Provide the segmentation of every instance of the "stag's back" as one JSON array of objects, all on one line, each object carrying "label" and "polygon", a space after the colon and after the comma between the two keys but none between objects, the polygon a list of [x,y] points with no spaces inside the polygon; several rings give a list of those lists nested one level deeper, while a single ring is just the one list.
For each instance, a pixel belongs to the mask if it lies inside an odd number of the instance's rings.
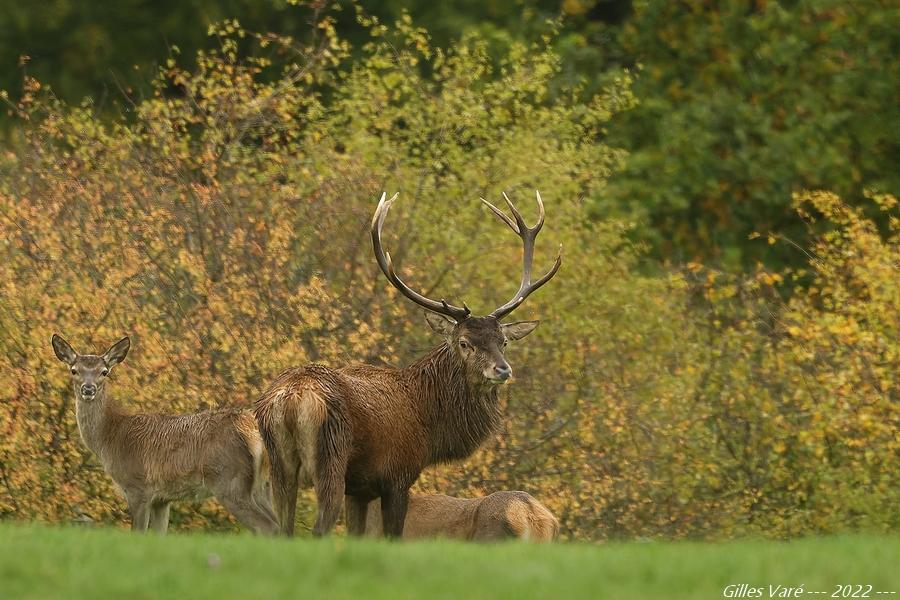
[{"label": "stag's back", "polygon": [[[434,437],[455,434],[468,440],[477,437],[466,431],[434,433],[429,420],[434,409],[429,406],[429,395],[416,380],[401,370],[363,365],[352,365],[339,369],[312,364],[283,371],[257,401],[254,408],[261,433],[270,454],[287,463],[299,463],[301,483],[311,483],[318,465],[316,460],[319,444],[331,448],[348,447],[346,474],[348,492],[374,493],[378,482],[394,478],[399,473],[417,473],[435,460]],[[282,475],[276,472],[281,466],[276,462],[275,484],[279,486]]]}]

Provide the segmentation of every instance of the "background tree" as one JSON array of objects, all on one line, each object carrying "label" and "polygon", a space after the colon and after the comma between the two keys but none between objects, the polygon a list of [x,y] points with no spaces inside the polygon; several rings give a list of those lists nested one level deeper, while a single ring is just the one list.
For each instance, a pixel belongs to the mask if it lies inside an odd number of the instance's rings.
[{"label": "background tree", "polygon": [[[861,202],[864,188],[897,192],[896,164],[900,163],[898,97],[900,69],[896,60],[900,13],[893,4],[872,0],[848,3],[837,0],[787,0],[656,2],[623,0],[393,1],[362,3],[370,14],[390,24],[407,12],[444,48],[476,35],[496,62],[515,43],[535,42],[548,33],[547,20],[563,17],[553,43],[563,61],[549,88],[552,96],[583,92],[585,99],[611,83],[623,67],[633,70],[638,107],[615,117],[606,128],[609,142],[631,153],[625,168],[590,198],[592,218],[621,217],[642,224],[631,236],[650,243],[653,258],[680,263],[699,258],[732,270],[753,267],[759,260],[770,266],[801,265],[804,256],[786,246],[751,244],[747,237],[755,231],[781,233],[802,244],[807,231],[791,209],[791,193],[806,188],[830,188],[852,204]],[[14,57],[28,55],[24,69],[72,103],[88,95],[106,116],[129,110],[123,92],[136,99],[151,94],[156,65],[166,63],[171,44],[181,48],[180,64],[190,67],[196,51],[204,46],[207,26],[224,18],[235,18],[251,31],[271,31],[306,39],[313,16],[331,5],[317,0],[293,7],[290,0],[203,0],[140,2],[134,0],[30,3],[0,0],[0,56],[6,56],[0,86],[19,96],[22,72]],[[338,2],[333,27],[357,49],[369,34],[357,23],[352,2]],[[289,62],[291,54],[269,58]]]},{"label": "background tree", "polygon": [[[587,217],[624,154],[608,144],[610,120],[633,104],[630,75],[621,72],[597,92],[559,93],[565,66],[552,39],[536,44],[510,43],[503,52],[475,32],[443,49],[407,16],[387,25],[367,15],[358,17],[367,40],[356,48],[340,37],[327,11],[303,40],[249,32],[229,20],[212,29],[214,49],[200,52],[190,69],[173,59],[154,79],[152,92],[119,117],[100,119],[94,107],[66,104],[30,78],[14,110],[14,142],[0,160],[0,518],[124,522],[112,483],[78,440],[67,375],[48,346],[51,333],[62,329],[78,347],[101,347],[128,331],[135,346],[116,375],[115,392],[135,409],[179,411],[252,400],[280,369],[305,362],[405,364],[435,343],[418,311],[384,283],[373,261],[368,226],[382,190],[401,190],[386,242],[405,281],[431,294],[466,300],[476,313],[512,295],[520,265],[520,249],[476,198],[496,198],[504,189],[518,199],[542,188],[548,216],[536,262],[550,263],[557,241],[564,244],[564,266],[552,283],[530,297],[519,318],[544,321],[526,344],[510,349],[518,380],[503,392],[504,429],[466,463],[426,471],[419,489],[469,496],[504,489],[527,489],[559,515],[567,538],[789,536],[857,528],[895,531],[899,528],[900,322],[900,217],[895,196],[872,193],[856,208],[825,192],[797,194],[791,207],[811,233],[803,267],[732,274],[698,263],[646,272],[643,252],[626,221]],[[227,517],[207,506],[201,517],[175,513],[174,526],[230,527]],[[776,235],[746,242],[768,248],[780,244]]]},{"label": "background tree", "polygon": [[804,257],[787,246],[750,245],[746,240],[753,231],[776,231],[799,241],[805,239],[805,228],[790,208],[792,192],[806,188],[833,189],[851,203],[860,202],[866,187],[884,191],[896,190],[900,184],[895,166],[900,160],[900,108],[896,100],[900,84],[900,67],[894,57],[900,40],[900,10],[892,3],[823,0],[728,2],[641,2],[619,29],[602,28],[600,34],[615,35],[615,52],[601,53],[601,38],[593,36],[600,59],[611,57],[621,64],[640,63],[634,92],[641,101],[635,110],[618,116],[610,126],[611,140],[631,153],[623,172],[612,179],[610,188],[596,201],[597,215],[636,215],[648,226],[643,230],[661,258],[678,262],[699,257],[730,268],[751,267],[760,259],[770,265],[798,264]]}]

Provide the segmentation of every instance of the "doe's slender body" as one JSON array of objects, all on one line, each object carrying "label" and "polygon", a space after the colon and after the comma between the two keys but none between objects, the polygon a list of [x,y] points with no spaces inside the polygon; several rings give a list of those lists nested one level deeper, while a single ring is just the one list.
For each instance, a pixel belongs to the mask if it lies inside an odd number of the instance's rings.
[{"label": "doe's slender body", "polygon": [[79,432],[85,445],[96,454],[106,472],[124,492],[132,519],[132,529],[165,532],[168,526],[170,505],[174,501],[196,499],[215,496],[241,523],[259,533],[276,533],[278,526],[271,504],[267,473],[269,461],[252,412],[239,408],[220,408],[187,415],[135,414],[128,411],[108,395],[107,377],[111,369],[124,359],[130,347],[129,338],[123,338],[102,355],[78,355],[60,335],[53,335],[52,343],[56,356],[70,367],[76,399],[76,415]]}]

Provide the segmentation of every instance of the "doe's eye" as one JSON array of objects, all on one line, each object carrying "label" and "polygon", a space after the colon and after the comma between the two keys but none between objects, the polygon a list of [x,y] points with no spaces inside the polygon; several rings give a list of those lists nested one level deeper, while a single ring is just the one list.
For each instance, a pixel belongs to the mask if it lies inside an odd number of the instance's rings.
[{"label": "doe's eye", "polygon": [[74,367],[70,369],[70,370],[73,375],[76,374],[77,374],[77,370]]},{"label": "doe's eye", "polygon": [[459,343],[461,349],[463,350],[467,350],[471,347],[469,343],[463,340],[460,340]]}]

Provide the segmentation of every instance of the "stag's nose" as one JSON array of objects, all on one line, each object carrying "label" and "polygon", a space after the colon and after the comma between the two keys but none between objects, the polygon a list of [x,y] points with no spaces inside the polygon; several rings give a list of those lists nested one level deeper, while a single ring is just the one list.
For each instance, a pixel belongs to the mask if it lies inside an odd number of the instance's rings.
[{"label": "stag's nose", "polygon": [[84,384],[81,388],[82,396],[94,396],[97,391],[97,386],[93,384]]},{"label": "stag's nose", "polygon": [[502,364],[494,366],[494,373],[496,378],[500,380],[507,380],[511,377],[512,373],[511,367],[507,364]]}]

